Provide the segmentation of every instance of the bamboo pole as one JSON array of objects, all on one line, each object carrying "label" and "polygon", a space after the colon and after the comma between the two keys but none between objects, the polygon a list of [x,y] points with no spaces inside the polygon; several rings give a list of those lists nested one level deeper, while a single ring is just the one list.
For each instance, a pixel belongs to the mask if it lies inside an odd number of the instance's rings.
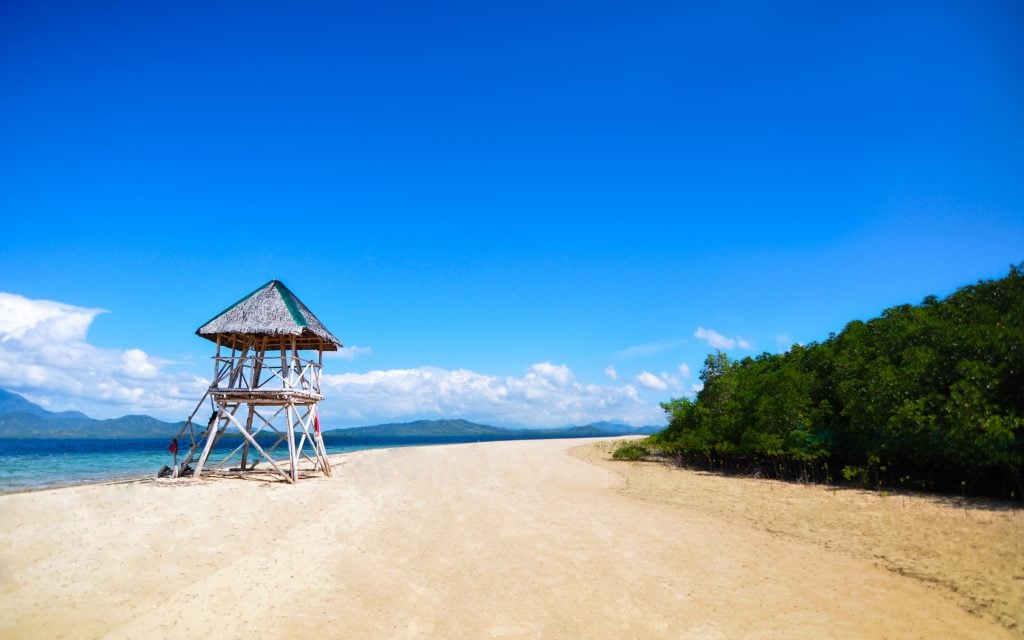
[{"label": "bamboo pole", "polygon": [[[247,463],[249,448],[248,440],[245,440],[242,445],[241,460],[240,467],[242,471],[247,471]],[[251,432],[252,425],[255,409],[252,404],[247,404],[248,408],[245,428],[246,432]]]},{"label": "bamboo pole", "polygon": [[[317,461],[310,460],[314,463],[315,468],[319,467],[322,472],[328,477],[332,477],[330,467],[322,437],[322,430],[316,429],[316,422],[318,419],[318,403],[307,405],[307,410],[305,416],[300,419],[306,437],[307,435]],[[312,425],[312,434],[309,430]]]},{"label": "bamboo pole", "polygon": [[283,335],[280,341],[280,359],[281,363],[280,370],[280,377],[282,380],[282,385],[284,389],[289,389],[289,381],[286,376],[287,364],[287,344]]},{"label": "bamboo pole", "polygon": [[[260,345],[256,352],[256,358],[253,366],[252,377],[250,384],[250,389],[258,389],[260,385],[260,378],[267,345],[268,336],[263,336],[260,341]],[[244,440],[243,444],[240,467],[243,472],[247,470],[247,464],[249,448],[248,440]],[[254,411],[256,410],[252,404],[248,404],[248,411],[245,428],[246,432],[251,432]]]},{"label": "bamboo pole", "polygon": [[221,375],[220,368],[220,364],[221,344],[222,336],[218,333],[216,337],[216,350],[214,360],[214,367],[213,386],[216,386],[219,381]]},{"label": "bamboo pole", "polygon": [[230,421],[260,454],[264,457],[274,470],[278,472],[288,483],[294,483],[294,479],[289,477],[277,464],[262,448],[252,435],[246,432],[240,423],[231,415],[226,415]]},{"label": "bamboo pole", "polygon": [[[218,409],[215,417],[216,419],[214,423],[208,426],[208,437],[203,456],[201,457],[193,474],[194,477],[199,477],[203,467],[206,463],[209,456],[226,429],[227,423],[221,424],[224,418],[232,418],[242,404],[238,402],[231,403],[229,400],[223,400],[218,403]],[[212,425],[215,424],[216,428]]]},{"label": "bamboo pole", "polygon": [[242,375],[248,352],[253,342],[251,338],[243,342],[242,349],[240,348],[236,357],[234,347],[232,353],[233,365],[234,365],[229,382],[228,388],[235,388],[239,384],[239,380]]},{"label": "bamboo pole", "polygon": [[206,462],[212,449],[215,438],[215,434],[220,430],[220,424],[224,410],[223,404],[218,411],[216,422],[208,427],[207,440],[192,477],[199,478]]},{"label": "bamboo pole", "polygon": [[[327,454],[322,432],[323,426],[320,422],[320,428],[316,432],[316,440],[315,444],[319,450],[319,454],[322,459],[322,463],[323,471],[327,477],[332,477],[332,471]],[[318,356],[317,365],[313,370],[313,391],[317,396],[321,396],[321,378],[323,363],[323,350],[322,347],[318,350]],[[319,421],[319,411],[318,402],[313,405],[315,413],[315,419]]]},{"label": "bamboo pole", "polygon": [[294,429],[292,412],[293,406],[290,401],[286,408],[287,431],[288,446],[291,469],[292,483],[298,480],[298,473],[297,456],[295,450]]},{"label": "bamboo pole", "polygon": [[321,427],[321,431],[316,434],[315,446],[317,447],[319,456],[322,460],[322,470],[327,477],[332,477],[332,471],[329,460],[328,458],[322,433],[322,424]]}]

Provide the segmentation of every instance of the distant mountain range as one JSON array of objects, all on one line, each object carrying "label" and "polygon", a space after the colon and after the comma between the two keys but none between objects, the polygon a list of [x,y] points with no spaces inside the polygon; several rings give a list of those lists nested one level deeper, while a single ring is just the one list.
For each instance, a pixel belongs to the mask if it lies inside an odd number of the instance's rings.
[{"label": "distant mountain range", "polygon": [[185,422],[168,423],[146,415],[130,415],[112,419],[97,420],[77,411],[51,412],[14,393],[0,389],[0,437],[33,438],[122,438],[173,437]]},{"label": "distant mountain range", "polygon": [[[663,426],[630,427],[624,424],[608,422],[597,422],[585,425],[545,429],[511,429],[479,424],[459,419],[448,419],[386,424],[324,431],[325,440],[339,444],[388,444],[553,438],[602,437],[651,434],[663,430]],[[130,415],[112,419],[97,420],[77,411],[51,412],[15,393],[0,389],[0,438],[125,438],[174,437],[185,423],[168,423],[146,415]]]},{"label": "distant mountain range", "polygon": [[586,425],[544,429],[511,429],[479,424],[459,419],[442,420],[424,420],[406,423],[396,423],[344,429],[324,430],[324,437],[327,442],[361,444],[400,444],[404,442],[461,442],[470,441],[557,438],[605,437],[656,433],[664,428],[656,426],[637,427],[607,422],[599,422]]}]

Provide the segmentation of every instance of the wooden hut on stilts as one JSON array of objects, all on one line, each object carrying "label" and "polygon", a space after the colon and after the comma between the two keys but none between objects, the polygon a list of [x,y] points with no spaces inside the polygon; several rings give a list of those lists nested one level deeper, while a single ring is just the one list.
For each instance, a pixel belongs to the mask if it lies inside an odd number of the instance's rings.
[{"label": "wooden hut on stilts", "polygon": [[[335,351],[344,346],[286,286],[274,279],[242,299],[199,328],[195,334],[216,343],[213,381],[170,447],[175,465],[161,469],[160,476],[200,478],[203,474],[270,474],[290,483],[297,482],[301,473],[332,475],[320,429],[318,404],[323,398],[320,385],[324,351]],[[207,404],[212,411],[208,422],[194,422]],[[179,446],[183,454],[179,463]]]}]

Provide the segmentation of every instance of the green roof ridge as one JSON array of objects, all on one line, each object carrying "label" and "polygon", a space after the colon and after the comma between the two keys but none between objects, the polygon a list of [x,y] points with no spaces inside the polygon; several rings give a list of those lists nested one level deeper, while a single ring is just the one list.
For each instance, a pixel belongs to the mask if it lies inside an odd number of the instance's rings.
[{"label": "green roof ridge", "polygon": [[307,326],[307,322],[298,307],[297,302],[293,294],[281,283],[275,280],[273,283],[276,289],[281,296],[285,305],[297,326],[303,327]]}]

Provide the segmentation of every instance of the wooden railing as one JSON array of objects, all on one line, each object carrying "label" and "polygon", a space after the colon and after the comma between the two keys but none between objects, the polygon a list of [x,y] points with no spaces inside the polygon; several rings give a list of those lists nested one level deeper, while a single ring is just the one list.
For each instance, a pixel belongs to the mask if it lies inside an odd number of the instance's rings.
[{"label": "wooden railing", "polygon": [[217,377],[209,389],[214,392],[230,390],[269,391],[300,391],[319,395],[321,366],[317,361],[291,356],[286,357],[249,355],[239,356],[215,357]]}]

